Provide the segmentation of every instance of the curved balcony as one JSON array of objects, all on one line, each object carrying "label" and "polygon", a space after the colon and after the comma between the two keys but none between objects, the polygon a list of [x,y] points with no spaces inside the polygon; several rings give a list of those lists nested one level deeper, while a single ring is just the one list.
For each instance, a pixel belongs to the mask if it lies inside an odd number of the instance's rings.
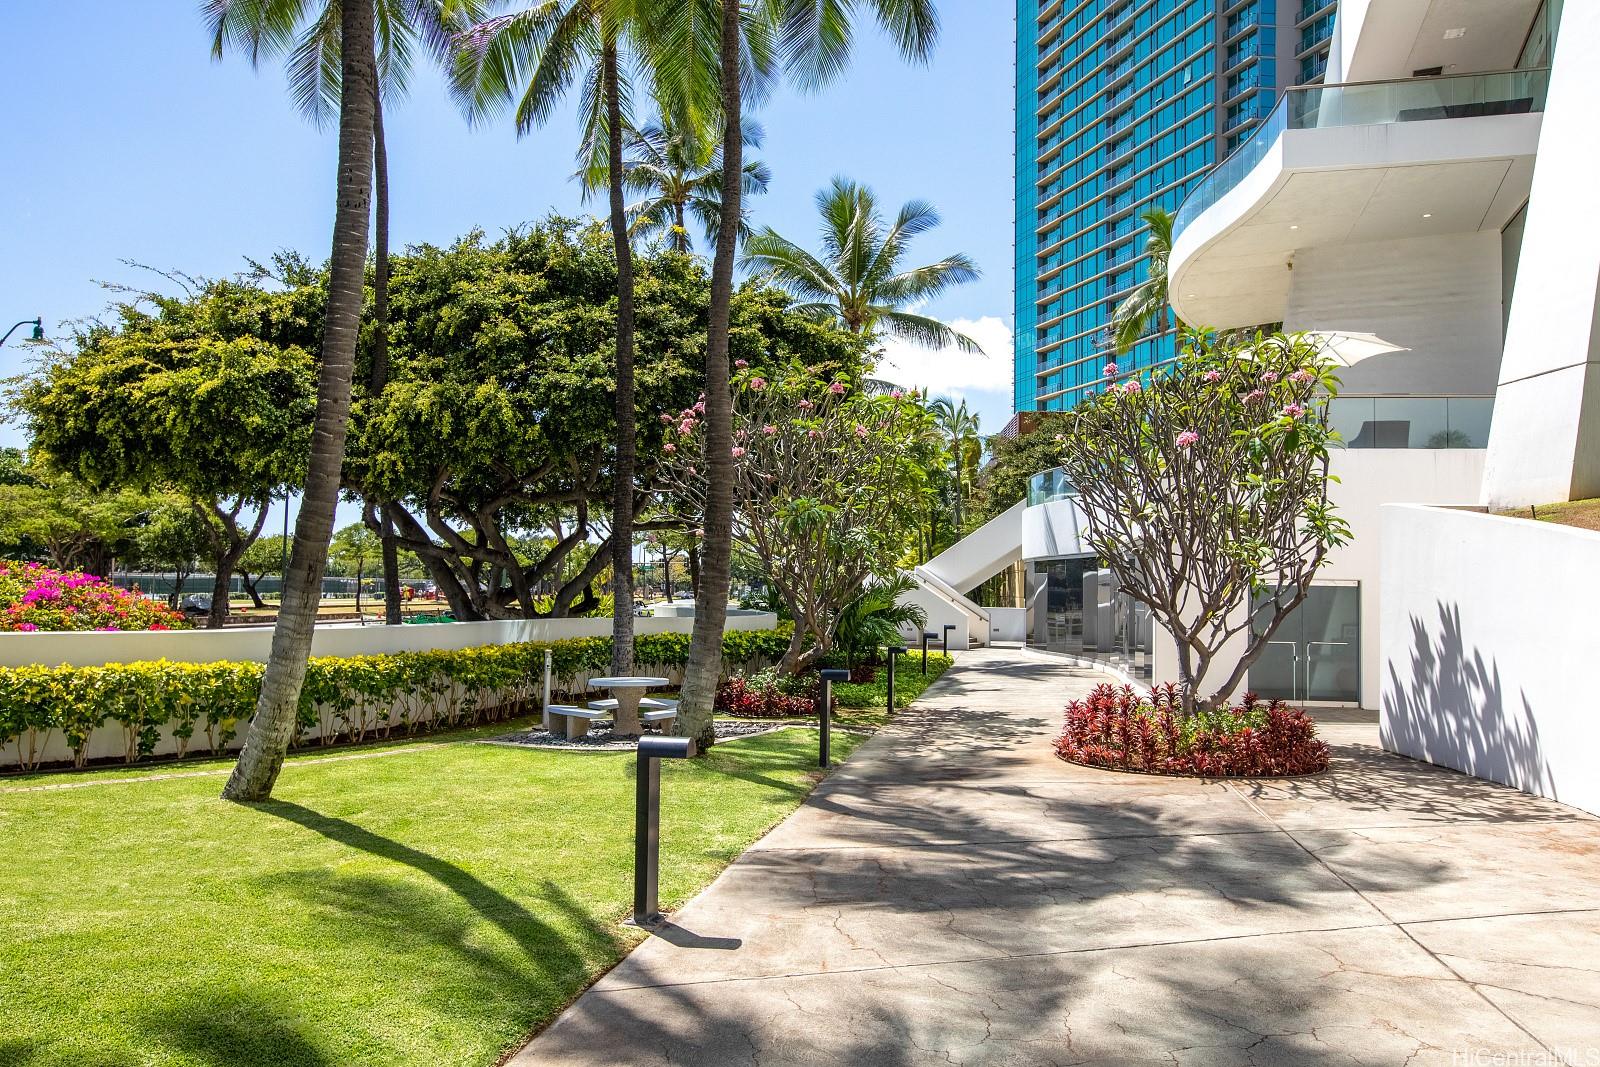
[{"label": "curved balcony", "polygon": [[1527,198],[1549,72],[1539,69],[1294,88],[1283,93],[1253,135],[1202,179],[1176,212],[1169,275],[1173,306],[1183,320],[1224,328],[1285,320],[1294,255],[1305,248],[1500,228]]}]

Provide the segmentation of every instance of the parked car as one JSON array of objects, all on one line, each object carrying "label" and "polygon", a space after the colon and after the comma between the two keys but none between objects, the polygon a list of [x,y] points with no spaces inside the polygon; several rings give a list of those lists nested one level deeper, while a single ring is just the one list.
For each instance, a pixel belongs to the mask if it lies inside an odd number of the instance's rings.
[{"label": "parked car", "polygon": [[180,613],[189,618],[201,618],[208,617],[211,611],[212,603],[212,597],[208,595],[190,595],[183,599],[180,606]]}]

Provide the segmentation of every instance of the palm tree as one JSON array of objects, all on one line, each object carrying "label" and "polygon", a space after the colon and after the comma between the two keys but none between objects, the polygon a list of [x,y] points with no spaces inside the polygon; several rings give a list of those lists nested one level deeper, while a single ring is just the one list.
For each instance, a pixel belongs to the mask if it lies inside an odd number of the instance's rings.
[{"label": "palm tree", "polygon": [[1173,216],[1161,208],[1151,208],[1141,215],[1148,228],[1145,249],[1147,260],[1147,280],[1134,289],[1114,311],[1111,326],[1111,344],[1117,355],[1126,354],[1141,339],[1153,330],[1164,333],[1168,327],[1169,301],[1167,270],[1173,235]]},{"label": "palm tree", "polygon": [[[688,225],[691,214],[712,246],[721,216],[721,184],[722,164],[720,143],[677,126],[673,119],[665,115],[660,123],[649,123],[634,132],[625,153],[624,185],[641,198],[627,208],[631,232],[641,240],[664,236],[668,247],[683,254],[693,251]],[[761,160],[750,160],[744,164],[743,195],[750,196],[766,192],[771,178],[770,169]],[[747,120],[744,124],[745,147],[760,147],[763,135],[759,126]]]},{"label": "palm tree", "polygon": [[[722,667],[722,645],[730,584],[733,504],[732,399],[729,384],[729,343],[732,295],[744,176],[742,119],[747,75],[754,90],[775,41],[782,43],[787,68],[805,87],[819,87],[834,78],[848,62],[854,24],[853,5],[803,0],[679,0],[662,5],[660,77],[673,86],[676,101],[694,116],[721,116],[723,155],[721,214],[713,256],[706,361],[706,458],[708,489],[702,521],[706,532],[695,621],[680,699],[679,729],[694,737],[703,752],[714,742],[710,713]],[[933,0],[868,0],[860,6],[871,11],[908,59],[926,60],[937,36],[938,20]]]},{"label": "palm tree", "polygon": [[618,275],[615,412],[616,446],[611,534],[613,573],[613,674],[627,674],[633,670],[634,620],[632,563],[636,453],[634,264],[624,193],[624,132],[632,126],[628,112],[633,89],[624,67],[624,58],[648,60],[651,54],[648,37],[652,5],[646,0],[543,0],[531,7],[479,21],[460,37],[454,81],[457,94],[473,118],[498,111],[514,101],[516,129],[520,137],[548,120],[558,103],[581,77],[584,85],[580,175],[587,193],[603,185],[607,192]]},{"label": "palm tree", "polygon": [[955,495],[955,525],[958,536],[964,528],[964,505],[963,482],[969,458],[977,459],[971,453],[981,449],[978,436],[981,424],[977,415],[970,410],[965,399],[957,403],[942,396],[928,405],[937,423],[949,438],[949,449],[954,463],[953,480]]},{"label": "palm tree", "polygon": [[[362,310],[372,195],[377,71],[372,0],[339,0],[341,82],[336,207],[325,323],[321,344],[317,403],[308,468],[280,610],[258,701],[237,763],[221,795],[226,799],[246,801],[269,798],[291,739],[310,650],[339,491],[357,341]],[[233,40],[248,45],[253,34],[227,18],[247,6],[258,11],[263,5],[242,0],[213,0],[207,10],[221,17],[218,41]]]},{"label": "palm tree", "polygon": [[763,274],[800,301],[795,309],[837,321],[853,333],[875,335],[880,331],[928,347],[956,346],[968,352],[982,352],[976,342],[938,320],[905,310],[979,276],[970,258],[959,253],[922,267],[901,269],[909,240],[939,225],[936,209],[922,201],[905,203],[892,226],[886,227],[871,189],[837,176],[830,186],[817,194],[816,203],[822,218],[822,257],[816,256],[767,227],[750,237],[745,246],[744,265]]},{"label": "palm tree", "polygon": [[[372,340],[368,387],[375,394],[383,390],[388,374],[387,346],[390,216],[389,174],[384,125],[384,101],[396,101],[405,94],[416,51],[420,46],[442,64],[451,58],[454,36],[485,13],[484,0],[375,0],[374,168],[375,180]],[[341,14],[338,0],[206,0],[204,11],[213,36],[213,55],[220,59],[226,42],[232,38],[257,65],[263,58],[287,54],[286,76],[297,109],[320,129],[332,124],[340,113],[342,74],[340,59]],[[368,502],[367,523],[381,533],[387,624],[401,624],[398,555],[390,506]]]}]

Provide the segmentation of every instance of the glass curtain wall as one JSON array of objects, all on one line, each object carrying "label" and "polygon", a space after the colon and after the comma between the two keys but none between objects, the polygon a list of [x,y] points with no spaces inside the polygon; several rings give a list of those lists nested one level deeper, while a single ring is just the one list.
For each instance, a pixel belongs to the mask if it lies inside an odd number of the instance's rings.
[{"label": "glass curtain wall", "polygon": [[1034,560],[1029,563],[1029,645],[1040,649],[1107,663],[1134,677],[1148,681],[1152,675],[1151,648],[1153,629],[1148,609],[1118,591],[1114,577],[1091,556]]}]

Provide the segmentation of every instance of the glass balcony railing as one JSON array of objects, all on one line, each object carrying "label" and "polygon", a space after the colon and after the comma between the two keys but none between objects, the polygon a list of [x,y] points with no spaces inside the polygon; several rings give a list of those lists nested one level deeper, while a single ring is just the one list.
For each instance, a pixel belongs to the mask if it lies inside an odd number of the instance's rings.
[{"label": "glass balcony railing", "polygon": [[1029,507],[1070,498],[1078,495],[1076,489],[1061,469],[1058,468],[1036,474],[1030,478],[1027,491],[1027,502]]},{"label": "glass balcony railing", "polygon": [[1329,402],[1329,423],[1339,434],[1347,449],[1481,449],[1486,448],[1495,399],[1491,396],[1341,396]]},{"label": "glass balcony railing", "polygon": [[1199,182],[1182,203],[1174,218],[1174,240],[1202,213],[1239,184],[1258,165],[1285,130],[1378,125],[1424,120],[1480,117],[1543,111],[1549,77],[1549,68],[1347,84],[1298,86],[1284,92],[1258,129]]}]

